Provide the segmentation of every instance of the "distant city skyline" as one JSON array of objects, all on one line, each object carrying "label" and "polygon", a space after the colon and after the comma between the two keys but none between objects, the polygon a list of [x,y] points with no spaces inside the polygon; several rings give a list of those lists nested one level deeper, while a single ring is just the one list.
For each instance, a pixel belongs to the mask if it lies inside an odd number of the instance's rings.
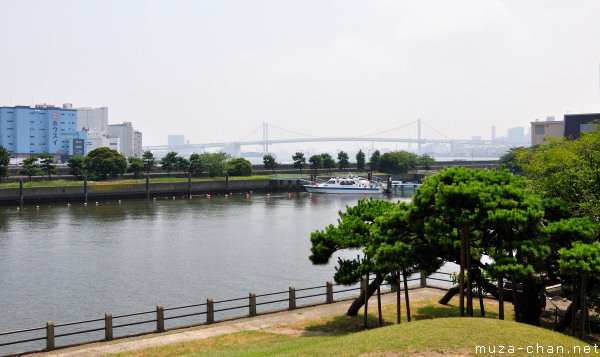
[{"label": "distant city skyline", "polygon": [[459,0],[455,1],[377,0],[366,2],[352,0],[285,2],[275,0],[214,2],[113,0],[99,2],[22,0],[0,2],[3,19],[0,37],[5,54],[0,61],[0,106],[74,103],[77,107],[110,108],[110,123],[131,122],[143,135],[143,146],[166,145],[168,135],[184,134],[191,143],[239,140],[265,121],[294,132],[316,135],[356,136],[393,128],[420,118],[451,138],[468,139],[477,135],[490,140],[493,125],[499,137],[514,127],[529,128],[529,123],[552,115],[560,120],[565,114],[600,112],[600,22],[600,2],[589,0],[560,1],[556,0]]}]

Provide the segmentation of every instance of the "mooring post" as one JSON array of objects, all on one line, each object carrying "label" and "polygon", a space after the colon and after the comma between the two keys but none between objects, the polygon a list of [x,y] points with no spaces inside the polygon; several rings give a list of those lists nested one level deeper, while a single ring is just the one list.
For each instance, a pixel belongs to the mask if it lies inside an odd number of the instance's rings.
[{"label": "mooring post", "polygon": [[22,206],[24,202],[23,184],[23,180],[21,177],[19,180],[19,192],[20,202],[20,206]]},{"label": "mooring post", "polygon": [[113,318],[111,313],[106,311],[105,316],[105,340],[109,341],[113,339],[113,326],[112,322]]},{"label": "mooring post", "polygon": [[163,332],[165,331],[164,324],[164,309],[162,305],[157,305],[156,309],[157,315],[157,331],[159,332]]},{"label": "mooring post", "polygon": [[254,292],[250,292],[249,297],[249,315],[251,316],[255,316],[256,314],[256,296]]},{"label": "mooring post", "polygon": [[327,281],[326,286],[326,303],[329,304],[333,303],[333,285],[331,281]]},{"label": "mooring post", "polygon": [[54,322],[52,321],[47,321],[46,326],[46,350],[54,350],[55,346]]},{"label": "mooring post", "polygon": [[289,310],[297,309],[296,308],[296,293],[295,288],[294,286],[290,286],[289,289]]},{"label": "mooring post", "polygon": [[88,182],[87,175],[85,175],[84,178],[84,202],[86,202],[87,204],[88,198]]},{"label": "mooring post", "polygon": [[191,196],[192,194],[191,176],[191,171],[189,174],[188,172],[188,196]]},{"label": "mooring post", "polygon": [[426,287],[427,285],[427,277],[421,270],[420,272],[420,287]]},{"label": "mooring post", "polygon": [[391,175],[387,175],[387,191],[388,193],[392,193],[392,179]]},{"label": "mooring post", "polygon": [[225,178],[225,188],[228,193],[229,190],[229,172],[227,172]]},{"label": "mooring post", "polygon": [[147,171],[146,176],[146,196],[148,200],[150,195],[149,184],[149,174]]},{"label": "mooring post", "polygon": [[207,323],[212,324],[210,323],[214,323],[214,303],[212,298],[208,298],[207,301]]}]

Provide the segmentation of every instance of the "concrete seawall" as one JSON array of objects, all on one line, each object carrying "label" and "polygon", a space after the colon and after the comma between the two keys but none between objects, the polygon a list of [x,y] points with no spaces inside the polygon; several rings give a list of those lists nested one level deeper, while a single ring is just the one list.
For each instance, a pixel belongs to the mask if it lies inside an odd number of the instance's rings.
[{"label": "concrete seawall", "polygon": [[[260,180],[233,180],[177,182],[149,183],[148,192],[145,183],[90,183],[87,187],[87,200],[97,200],[154,197],[181,195],[217,194],[221,193],[266,192],[288,191],[290,184],[281,185],[279,182],[266,179]],[[83,185],[79,186],[23,187],[23,203],[51,202],[85,201],[85,190]],[[0,188],[0,205],[20,204],[20,188]],[[298,186],[294,179],[293,189],[295,192]]]}]

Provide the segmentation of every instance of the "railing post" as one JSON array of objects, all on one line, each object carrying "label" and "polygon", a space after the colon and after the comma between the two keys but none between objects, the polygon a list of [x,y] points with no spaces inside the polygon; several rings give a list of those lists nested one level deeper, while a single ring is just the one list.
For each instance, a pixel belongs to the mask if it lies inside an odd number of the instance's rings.
[{"label": "railing post", "polygon": [[214,323],[214,303],[212,298],[208,298],[207,301],[207,323],[212,324],[210,323]]},{"label": "railing post", "polygon": [[163,332],[165,331],[164,324],[164,309],[162,305],[157,305],[156,309],[157,313],[157,331],[159,332]]},{"label": "railing post", "polygon": [[109,341],[113,339],[113,326],[112,322],[113,318],[111,313],[106,311],[105,316],[105,340]]},{"label": "railing post", "polygon": [[331,281],[327,281],[326,286],[326,303],[329,304],[333,303],[333,285]]},{"label": "railing post", "polygon": [[289,310],[297,309],[296,308],[296,293],[295,288],[294,286],[290,286],[289,289]]},{"label": "railing post", "polygon": [[250,292],[249,297],[249,315],[251,316],[255,316],[256,314],[256,296],[254,292]]},{"label": "railing post", "polygon": [[420,272],[420,287],[427,287],[427,279],[426,281],[427,276],[421,271]]},{"label": "railing post", "polygon": [[47,321],[46,326],[46,350],[54,350],[55,346],[54,322],[52,321]]}]

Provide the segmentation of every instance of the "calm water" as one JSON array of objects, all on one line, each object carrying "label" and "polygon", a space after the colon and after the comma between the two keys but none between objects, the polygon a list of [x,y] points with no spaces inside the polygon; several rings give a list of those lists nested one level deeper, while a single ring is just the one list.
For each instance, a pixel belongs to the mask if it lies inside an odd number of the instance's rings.
[{"label": "calm water", "polygon": [[[258,294],[287,290],[290,284],[298,288],[322,285],[333,276],[336,257],[327,266],[313,266],[308,259],[310,244],[310,233],[336,221],[338,211],[364,197],[308,195],[304,193],[291,195],[254,195],[247,199],[245,195],[237,195],[227,199],[223,197],[147,201],[141,200],[91,203],[86,207],[83,203],[42,205],[37,211],[35,206],[27,206],[19,212],[13,207],[0,207],[0,300],[3,312],[0,316],[0,332],[42,326],[49,320],[60,323],[103,317],[106,311],[115,315],[154,309],[157,304],[171,307],[205,302],[208,297],[220,300],[247,296],[251,290]],[[395,195],[383,198],[395,201],[411,199]],[[345,256],[354,256],[358,252],[344,252]],[[6,351],[0,346],[0,354]],[[235,315],[247,313],[242,310]]]}]

